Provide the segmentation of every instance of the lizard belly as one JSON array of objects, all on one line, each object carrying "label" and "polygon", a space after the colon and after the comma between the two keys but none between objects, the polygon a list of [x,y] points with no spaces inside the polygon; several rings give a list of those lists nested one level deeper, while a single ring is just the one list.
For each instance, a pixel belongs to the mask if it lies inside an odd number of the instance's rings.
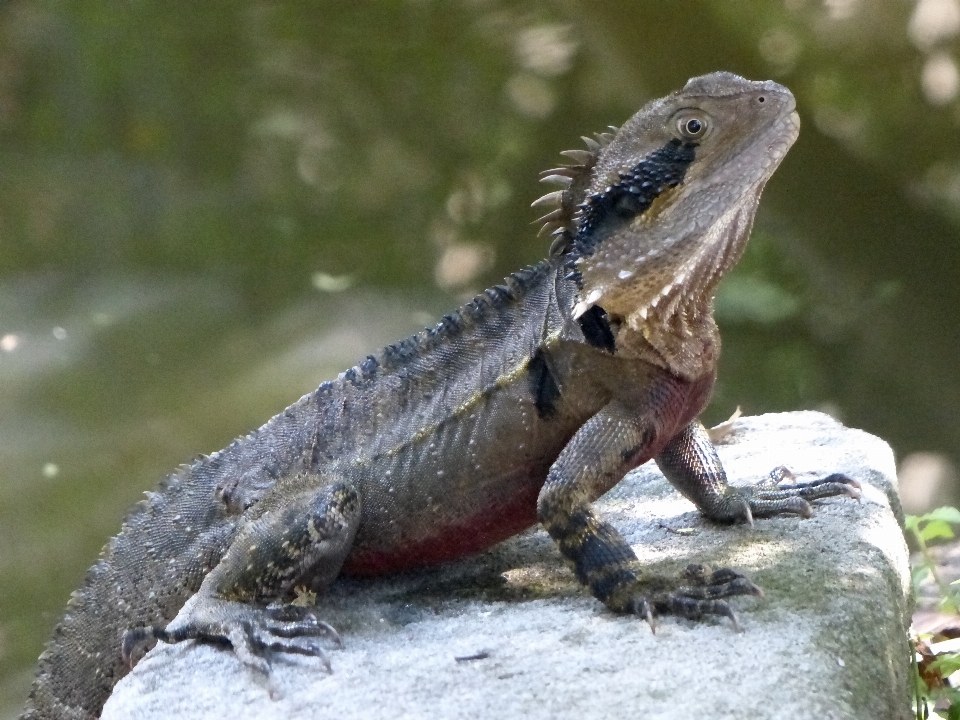
[{"label": "lizard belly", "polygon": [[504,384],[477,396],[467,410],[455,412],[432,427],[364,459],[357,458],[350,473],[361,492],[361,525],[342,571],[352,575],[375,575],[438,564],[479,552],[534,525],[538,495],[553,462],[581,425],[607,401],[601,395],[587,401],[574,397],[563,398],[549,417],[538,411],[526,380]]},{"label": "lizard belly", "polygon": [[552,423],[535,422],[511,429],[504,424],[488,430],[490,442],[462,442],[463,428],[442,434],[426,447],[412,448],[393,459],[392,467],[373,471],[380,481],[360,480],[363,510],[360,529],[342,572],[353,575],[375,575],[441,563],[478,552],[537,524],[537,499],[551,465],[583,421],[580,417]]},{"label": "lizard belly", "polygon": [[[487,503],[475,501],[467,504],[474,508],[473,512],[452,514],[448,509],[428,513],[435,515],[433,524],[385,528],[379,538],[360,538],[346,560],[342,572],[347,575],[360,576],[373,576],[415,568],[429,566],[475,554],[532,526],[537,523],[536,508],[537,498],[546,475],[546,467],[516,473],[514,477],[498,479],[502,488],[510,488],[500,496]],[[396,542],[376,542],[384,536],[396,539]]]}]

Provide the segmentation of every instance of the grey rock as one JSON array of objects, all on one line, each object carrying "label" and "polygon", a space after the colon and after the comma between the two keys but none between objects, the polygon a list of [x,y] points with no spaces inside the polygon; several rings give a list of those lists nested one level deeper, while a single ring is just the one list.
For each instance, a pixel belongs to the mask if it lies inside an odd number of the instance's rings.
[{"label": "grey rock", "polygon": [[645,718],[908,718],[910,653],[906,637],[911,607],[908,564],[891,450],[882,440],[811,411],[740,418],[718,450],[733,485],[758,482],[776,465],[787,465],[803,480],[839,471],[862,481],[863,499],[833,498],[816,503],[812,519],[784,518],[757,520],[754,528],[710,525],[671,487],[651,462],[633,473],[598,503],[598,510],[621,530],[651,572],[670,572],[694,561],[744,571],[766,592],[762,598],[734,598],[744,632],[736,633],[727,620],[660,618],[654,635],[641,619],[613,615],[581,587],[544,532],[534,529],[480,556],[427,572],[375,580],[340,580],[318,603],[318,614],[340,630],[346,647],[330,646],[331,674],[318,658],[275,657],[269,679],[244,667],[230,650],[192,642],[156,646],[118,686],[102,712],[105,719],[206,718],[526,718],[640,717]]}]

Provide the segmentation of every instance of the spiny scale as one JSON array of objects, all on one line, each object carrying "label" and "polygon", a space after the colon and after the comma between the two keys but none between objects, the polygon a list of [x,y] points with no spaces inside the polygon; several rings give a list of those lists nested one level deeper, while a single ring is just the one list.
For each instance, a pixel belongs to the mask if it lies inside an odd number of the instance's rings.
[{"label": "spiny scale", "polygon": [[[435,344],[461,332],[466,324],[480,321],[489,309],[498,307],[520,295],[535,277],[546,270],[542,264],[516,271],[508,277],[508,285],[495,286],[473,300],[458,312],[443,317],[438,325],[383,349],[379,359],[372,355],[343,374],[344,378],[354,384],[375,376],[380,368],[393,369],[421,353],[429,351]],[[562,166],[541,172],[541,182],[561,184],[564,189],[547,193],[533,202],[532,207],[553,206],[553,210],[533,222],[543,224],[537,236],[549,233],[555,237],[550,248],[550,255],[557,255],[570,249],[573,236],[573,225],[580,212],[580,202],[571,197],[572,186],[579,180],[587,180],[601,150],[609,144],[614,136],[612,132],[595,133],[596,140],[584,137],[588,150],[577,149],[560,152],[579,164]],[[618,128],[609,126],[615,133]]]},{"label": "spiny scale", "polygon": [[531,203],[531,207],[550,207],[555,208],[532,223],[541,225],[537,237],[547,234],[555,236],[550,248],[550,255],[560,254],[569,249],[574,234],[578,208],[583,199],[583,188],[577,187],[578,183],[584,184],[588,181],[589,175],[596,163],[599,152],[611,142],[618,128],[609,126],[613,132],[596,133],[594,138],[582,137],[588,149],[574,149],[563,151],[559,154],[574,160],[575,165],[565,165],[542,171],[540,175],[540,182],[560,185],[562,189],[545,194]]},{"label": "spiny scale", "polygon": [[563,191],[559,190],[544,195],[531,203],[531,207],[550,206],[559,206],[562,199]]}]

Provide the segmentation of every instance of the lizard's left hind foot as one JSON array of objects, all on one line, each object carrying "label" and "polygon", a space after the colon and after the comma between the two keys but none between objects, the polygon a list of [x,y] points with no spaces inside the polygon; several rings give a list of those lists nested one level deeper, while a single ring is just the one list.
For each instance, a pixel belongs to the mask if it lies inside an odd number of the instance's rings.
[{"label": "lizard's left hind foot", "polygon": [[645,578],[624,576],[605,602],[612,610],[633,613],[647,620],[652,631],[655,631],[655,616],[663,614],[670,614],[697,621],[707,615],[728,616],[737,632],[743,630],[732,607],[723,599],[739,595],[762,595],[762,591],[745,576],[730,569],[721,569],[713,571],[705,565],[691,564],[676,578],[661,577]]}]

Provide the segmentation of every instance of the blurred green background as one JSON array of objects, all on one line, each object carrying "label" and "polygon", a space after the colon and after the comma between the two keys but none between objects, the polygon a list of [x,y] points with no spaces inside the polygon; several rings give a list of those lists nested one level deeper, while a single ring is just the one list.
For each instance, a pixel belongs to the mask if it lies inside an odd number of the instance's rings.
[{"label": "blurred green background", "polygon": [[434,321],[442,311],[546,252],[546,241],[536,238],[530,202],[545,191],[536,176],[583,135],[623,121],[645,101],[676,89],[692,76],[719,69],[785,82],[798,97],[802,135],[765,193],[750,251],[717,298],[725,352],[709,422],[725,418],[739,403],[746,412],[818,408],[889,440],[899,455],[947,482],[960,454],[960,329],[960,153],[957,54],[960,11],[957,0],[555,1],[225,2],[194,3],[9,0],[0,4],[0,717],[10,717],[26,696],[32,665],[69,595],[132,504],[177,464],[223,446],[372,350]]}]

